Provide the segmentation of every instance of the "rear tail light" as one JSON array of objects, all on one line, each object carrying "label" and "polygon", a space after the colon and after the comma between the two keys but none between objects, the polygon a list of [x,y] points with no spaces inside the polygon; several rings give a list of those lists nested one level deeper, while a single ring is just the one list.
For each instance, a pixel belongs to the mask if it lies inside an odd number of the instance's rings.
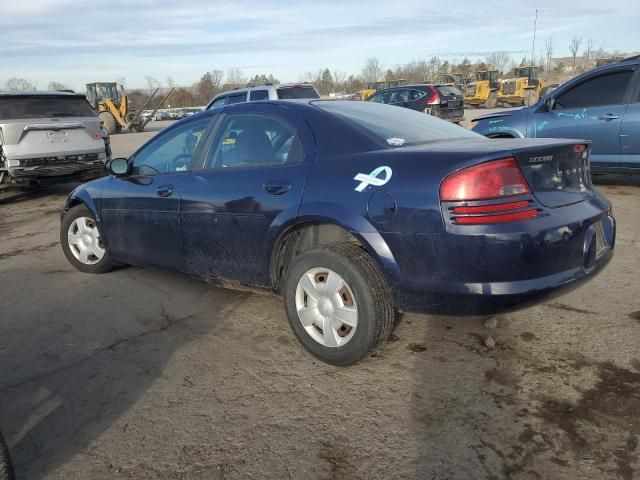
[{"label": "rear tail light", "polygon": [[[508,158],[500,160],[492,161],[465,168],[450,175],[443,180],[440,189],[440,200],[444,202],[458,202],[494,200],[498,200],[516,195],[530,194],[531,191],[515,159]],[[455,224],[472,225],[508,222],[535,218],[538,214],[538,210],[530,208],[529,200],[496,202],[490,204],[454,206],[450,207],[451,219]]]},{"label": "rear tail light", "polygon": [[440,103],[440,95],[436,88],[430,85],[428,87],[431,93],[431,95],[427,97],[426,101],[424,102],[428,105],[436,105]]},{"label": "rear tail light", "polygon": [[99,132],[94,132],[93,137],[94,139],[98,140],[102,139],[101,133]]},{"label": "rear tail light", "polygon": [[519,168],[514,157],[501,160],[492,161],[465,168],[454,173],[445,178],[440,187],[440,201],[461,201],[484,200],[519,194],[531,193],[530,189]]}]

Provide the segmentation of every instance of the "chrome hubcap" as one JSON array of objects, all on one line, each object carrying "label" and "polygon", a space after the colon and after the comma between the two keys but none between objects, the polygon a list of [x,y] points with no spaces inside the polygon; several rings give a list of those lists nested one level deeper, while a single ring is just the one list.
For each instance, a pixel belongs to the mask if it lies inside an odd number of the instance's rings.
[{"label": "chrome hubcap", "polygon": [[76,259],[80,262],[87,265],[92,265],[97,263],[104,257],[105,251],[96,223],[92,218],[86,217],[79,217],[72,222],[68,231],[68,242],[70,250]]},{"label": "chrome hubcap", "polygon": [[340,347],[349,342],[353,336],[357,326],[358,318],[357,305],[352,291],[349,286],[341,276],[330,269],[320,267],[311,269],[304,273],[298,282],[295,300],[298,317],[306,331],[314,340],[326,347]]}]

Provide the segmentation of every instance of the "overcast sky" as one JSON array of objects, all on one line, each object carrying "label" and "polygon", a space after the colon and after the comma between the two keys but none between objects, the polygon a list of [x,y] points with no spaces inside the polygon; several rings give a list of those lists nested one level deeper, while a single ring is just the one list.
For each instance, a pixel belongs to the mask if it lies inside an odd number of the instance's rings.
[{"label": "overcast sky", "polygon": [[492,51],[505,50],[518,59],[530,54],[535,8],[539,9],[536,51],[540,55],[547,39],[553,37],[555,48],[554,56],[567,56],[569,39],[576,35],[594,39],[597,47],[602,46],[607,50],[631,51],[640,49],[640,0],[537,0],[522,2],[463,0],[431,2],[427,0],[371,0],[360,2],[341,0],[294,1],[290,0],[217,2],[213,0],[0,0],[0,89],[9,77],[24,77],[43,89],[54,79],[82,91],[86,82],[126,78],[128,88],[145,86],[144,76],[150,75],[165,83],[169,74],[180,85],[191,85],[204,71],[238,67],[248,76],[271,73],[282,81],[298,81],[305,72],[327,67],[350,73],[358,73],[367,57],[377,56],[385,68],[436,55],[451,60],[468,56],[473,60],[482,58]]}]

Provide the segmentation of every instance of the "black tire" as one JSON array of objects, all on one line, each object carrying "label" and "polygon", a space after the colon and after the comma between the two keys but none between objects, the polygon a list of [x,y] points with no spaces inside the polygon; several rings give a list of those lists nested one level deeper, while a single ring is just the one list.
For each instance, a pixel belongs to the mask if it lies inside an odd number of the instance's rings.
[{"label": "black tire", "polygon": [[0,480],[14,480],[14,471],[12,465],[9,451],[7,446],[0,432]]},{"label": "black tire", "polygon": [[117,123],[113,115],[109,112],[102,112],[98,115],[103,123],[104,127],[111,136],[117,131]]},{"label": "black tire", "polygon": [[[305,349],[324,362],[339,366],[352,365],[377,352],[384,344],[392,332],[396,318],[390,289],[382,273],[372,258],[359,246],[349,243],[335,243],[305,251],[293,259],[287,271],[283,287],[283,294],[286,312],[293,332]],[[353,293],[358,311],[357,325],[350,340],[342,346],[328,347],[314,340],[305,329],[299,318],[296,307],[296,291],[298,282],[307,271],[317,267],[330,269],[342,277]]]},{"label": "black tire", "polygon": [[79,217],[86,217],[92,220],[102,238],[102,233],[100,230],[93,214],[84,204],[79,204],[70,209],[66,214],[61,222],[60,239],[62,249],[68,261],[78,270],[85,273],[99,274],[108,272],[114,269],[116,264],[111,261],[109,250],[105,249],[104,256],[96,263],[91,265],[80,262],[74,255],[69,244],[68,235],[69,229],[72,223]]}]

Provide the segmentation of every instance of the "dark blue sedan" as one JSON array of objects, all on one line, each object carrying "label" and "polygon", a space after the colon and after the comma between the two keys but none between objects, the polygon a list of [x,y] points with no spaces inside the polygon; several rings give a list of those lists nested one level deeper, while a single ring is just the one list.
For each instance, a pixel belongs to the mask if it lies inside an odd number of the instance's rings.
[{"label": "dark blue sedan", "polygon": [[399,311],[477,314],[520,308],[593,277],[612,258],[616,226],[607,200],[592,187],[589,170],[589,143],[563,140],[491,140],[452,124],[411,110],[366,102],[312,100],[251,102],[210,110],[180,121],[158,134],[127,159],[114,159],[108,164],[109,176],[80,186],[68,197],[62,218],[61,241],[66,258],[81,272],[102,273],[124,264],[151,266],[184,272],[223,285],[264,289],[282,294],[291,327],[302,344],[321,360],[338,365],[354,364],[376,350],[388,339]]},{"label": "dark blue sedan", "polygon": [[567,82],[532,106],[483,116],[475,120],[474,131],[493,138],[577,138],[590,140],[592,144],[591,165],[594,173],[640,173],[640,55],[589,71]]}]

